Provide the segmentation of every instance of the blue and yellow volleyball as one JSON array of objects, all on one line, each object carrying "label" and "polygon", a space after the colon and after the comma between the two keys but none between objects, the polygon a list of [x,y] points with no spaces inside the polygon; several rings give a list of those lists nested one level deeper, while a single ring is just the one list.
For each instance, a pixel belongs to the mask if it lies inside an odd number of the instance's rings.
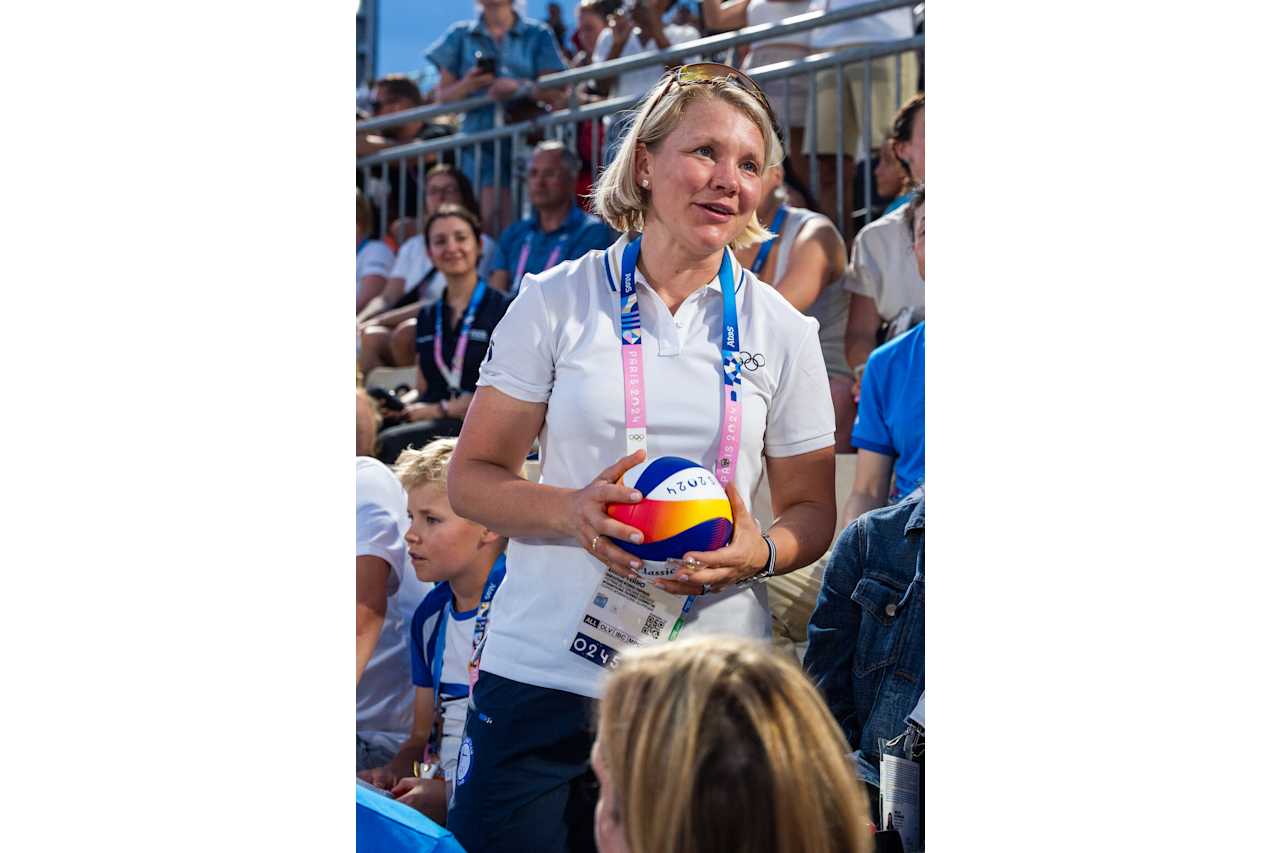
[{"label": "blue and yellow volleyball", "polygon": [[667,559],[680,559],[686,552],[715,550],[729,544],[733,529],[731,505],[724,490],[713,474],[691,460],[666,455],[645,462],[625,472],[620,482],[641,492],[643,499],[635,504],[610,504],[605,508],[610,516],[639,530],[644,536],[644,543],[638,544],[612,539],[620,548],[648,563],[664,564]]}]

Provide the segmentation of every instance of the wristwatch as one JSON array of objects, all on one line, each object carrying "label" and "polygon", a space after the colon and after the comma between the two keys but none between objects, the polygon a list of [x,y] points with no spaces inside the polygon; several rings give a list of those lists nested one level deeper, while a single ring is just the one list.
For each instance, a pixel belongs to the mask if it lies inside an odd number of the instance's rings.
[{"label": "wristwatch", "polygon": [[775,575],[776,567],[776,546],[767,532],[762,531],[761,534],[768,548],[769,554],[767,563],[764,569],[754,575],[745,578],[736,582],[736,585],[740,586],[757,583],[768,579]]}]

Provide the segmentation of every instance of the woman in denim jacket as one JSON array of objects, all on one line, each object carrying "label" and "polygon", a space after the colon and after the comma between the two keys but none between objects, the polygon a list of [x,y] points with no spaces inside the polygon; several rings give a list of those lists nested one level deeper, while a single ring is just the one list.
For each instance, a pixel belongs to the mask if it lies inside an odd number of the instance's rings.
[{"label": "woman in denim jacket", "polygon": [[924,499],[922,495],[864,514],[842,532],[833,550],[808,631],[808,645],[803,664],[825,696],[832,713],[852,747],[860,778],[879,787],[879,739],[891,739],[905,731],[905,721],[924,691]]}]

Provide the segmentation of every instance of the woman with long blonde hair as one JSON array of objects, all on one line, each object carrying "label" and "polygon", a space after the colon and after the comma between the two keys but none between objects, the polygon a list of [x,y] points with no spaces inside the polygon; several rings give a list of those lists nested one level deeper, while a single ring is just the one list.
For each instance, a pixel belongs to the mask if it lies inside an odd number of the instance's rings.
[{"label": "woman with long blonde hair", "polygon": [[864,786],[857,782],[845,740],[820,695],[796,664],[762,643],[727,636],[700,638],[628,651],[607,683],[600,707],[599,728],[591,760],[601,788],[594,822],[599,853],[870,853],[874,843]]}]

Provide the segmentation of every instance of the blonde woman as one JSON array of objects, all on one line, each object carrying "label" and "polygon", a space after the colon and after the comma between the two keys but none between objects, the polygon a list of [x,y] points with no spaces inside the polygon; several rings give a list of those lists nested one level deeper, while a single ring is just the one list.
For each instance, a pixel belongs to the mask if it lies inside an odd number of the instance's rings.
[{"label": "blonde woman", "polygon": [[[624,622],[627,637],[665,643],[680,624],[684,634],[726,633],[765,639],[771,630],[763,578],[807,565],[822,554],[834,531],[834,423],[816,320],[805,317],[734,258],[732,250],[770,236],[755,218],[765,169],[781,160],[782,151],[765,98],[750,78],[727,66],[707,63],[677,68],[651,89],[594,192],[595,211],[623,237],[610,247],[529,276],[494,334],[452,463],[449,498],[458,513],[510,538],[507,579],[494,600],[490,632],[472,698],[449,825],[466,849],[556,851],[589,846],[595,793],[589,765],[591,723],[606,671],[629,640],[582,643],[592,609],[608,596],[641,598],[652,605],[653,631]],[[605,504],[638,500],[639,493],[616,482],[645,457],[682,456],[709,470],[725,485],[734,513],[734,538],[720,551],[687,553],[664,577],[638,577],[641,563],[609,539],[642,541],[641,532],[606,516]],[[742,497],[753,495],[767,467],[776,521],[766,534]],[[518,475],[535,437],[542,453],[540,482],[527,482]],[[621,354],[628,361],[627,403]]]},{"label": "blonde woman", "polygon": [[713,637],[628,652],[609,682],[600,705],[599,727],[591,762],[602,789],[595,815],[595,839],[601,853],[869,853],[873,848],[866,793],[846,755],[847,743],[818,693],[796,664],[760,644],[729,637]]}]

